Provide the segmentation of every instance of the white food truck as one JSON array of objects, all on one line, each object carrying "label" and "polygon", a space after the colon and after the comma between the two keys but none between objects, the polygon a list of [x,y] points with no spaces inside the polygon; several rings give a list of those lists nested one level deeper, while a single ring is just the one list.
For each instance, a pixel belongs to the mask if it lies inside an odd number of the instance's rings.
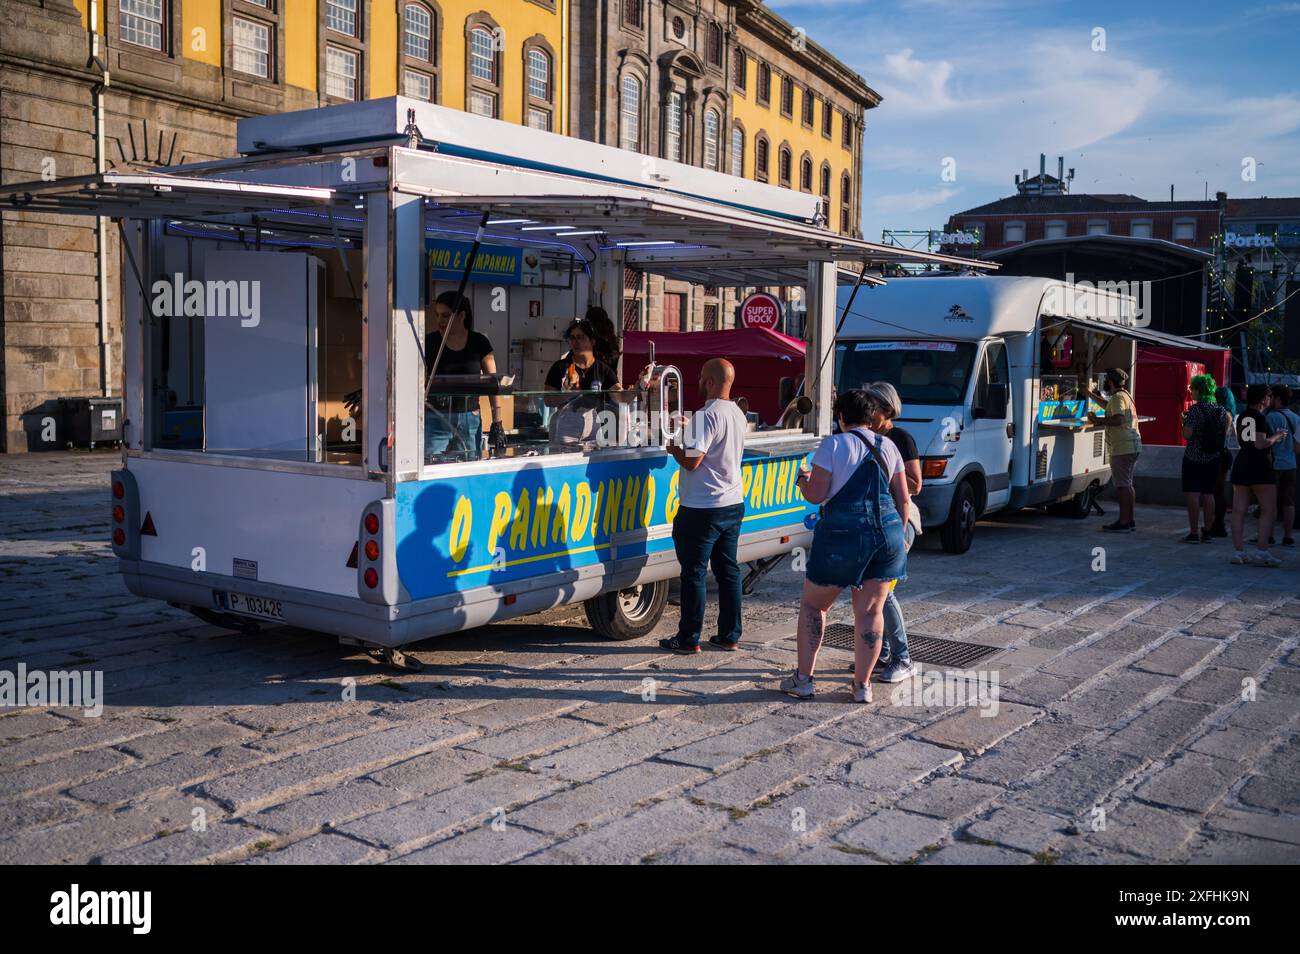
[{"label": "white food truck", "polygon": [[[122,467],[112,475],[112,545],[129,589],[228,625],[284,623],[337,635],[398,665],[408,664],[397,648],[421,639],[579,601],[602,634],[623,640],[647,633],[663,614],[669,579],[679,574],[671,541],[679,471],[662,446],[673,425],[621,431],[613,444],[593,438],[582,422],[608,410],[623,423],[654,400],[649,394],[543,391],[546,368],[564,352],[563,330],[592,304],[621,319],[626,275],[648,273],[718,287],[803,286],[811,356],[830,352],[836,320],[837,263],[926,262],[969,267],[980,263],[881,246],[827,231],[818,197],[398,97],[239,121],[239,158],[159,171],[113,173],[0,187],[5,211],[106,216],[117,220],[122,249],[124,443]],[[748,436],[744,474],[747,507],[739,558],[757,564],[807,541],[809,506],[794,487],[799,465],[831,427],[831,377],[809,359],[804,413]],[[472,301],[476,329],[493,343],[497,374],[429,374],[428,338],[436,295],[460,290]],[[429,422],[450,422],[455,439],[427,437]],[[563,440],[549,423],[571,411]],[[618,377],[633,392],[639,367]]]},{"label": "white food truck", "polygon": [[848,306],[836,339],[835,383],[840,390],[886,380],[898,389],[904,409],[897,423],[914,435],[922,458],[923,489],[916,499],[924,528],[937,528],[944,549],[958,554],[970,548],[977,520],[986,513],[1052,503],[1080,517],[1111,476],[1103,430],[1088,423],[1087,412],[1102,410],[1087,391],[1101,392],[1104,370],[1121,367],[1133,379],[1137,341],[1185,347],[1185,340],[1144,327],[1133,296],[1085,285],[1040,278],[972,275],[897,279],[857,293],[840,290],[841,306]]}]

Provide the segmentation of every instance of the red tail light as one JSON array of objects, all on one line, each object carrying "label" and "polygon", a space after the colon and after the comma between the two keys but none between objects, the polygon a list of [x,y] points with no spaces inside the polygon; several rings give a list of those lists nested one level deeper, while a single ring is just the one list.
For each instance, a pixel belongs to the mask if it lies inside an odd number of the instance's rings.
[{"label": "red tail light", "polygon": [[123,499],[125,495],[125,489],[124,484],[120,481],[114,481],[112,484],[112,494],[115,499]]},{"label": "red tail light", "polygon": [[365,516],[364,525],[367,532],[371,534],[378,534],[380,523],[377,514],[370,513]]},{"label": "red tail light", "polygon": [[124,508],[120,505],[115,505],[113,509],[113,518],[115,522],[120,523],[124,520],[125,514]]},{"label": "red tail light", "polygon": [[126,536],[123,529],[119,527],[114,529],[113,534],[113,540],[115,545],[119,546],[123,546],[126,540]]},{"label": "red tail light", "polygon": [[366,542],[365,547],[365,555],[367,559],[373,562],[378,560],[379,556],[379,547],[376,541],[371,540]]},{"label": "red tail light", "polygon": [[364,573],[364,580],[367,586],[372,589],[377,587],[379,579],[377,571],[373,568],[367,568]]}]

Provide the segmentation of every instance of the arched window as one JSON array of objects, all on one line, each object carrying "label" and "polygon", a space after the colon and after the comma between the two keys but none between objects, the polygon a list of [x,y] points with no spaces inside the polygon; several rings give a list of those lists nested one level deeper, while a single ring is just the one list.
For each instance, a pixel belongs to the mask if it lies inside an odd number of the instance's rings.
[{"label": "arched window", "polygon": [[756,137],[755,148],[755,178],[760,181],[769,181],[769,143],[766,136],[761,133]]},{"label": "arched window", "polygon": [[744,162],[745,136],[743,128],[738,124],[733,126],[731,141],[731,175],[743,178],[744,172]]},{"label": "arched window", "polygon": [[771,90],[771,68],[765,63],[760,63],[758,69],[756,97],[757,102],[762,105],[766,105],[770,103]]},{"label": "arched window", "polygon": [[672,90],[667,93],[664,112],[664,158],[678,161],[682,161],[682,145],[683,141],[682,118],[683,101],[681,92]]},{"label": "arched window", "polygon": [[710,64],[721,68],[723,59],[723,34],[722,29],[715,21],[708,24],[707,39],[707,57]]},{"label": "arched window", "polygon": [[403,7],[402,64],[402,92],[407,96],[433,102],[438,100],[438,18],[433,8],[423,3],[410,2]]},{"label": "arched window", "polygon": [[828,207],[831,195],[832,175],[831,167],[829,163],[823,162],[821,169],[820,182],[820,194],[826,201]]},{"label": "arched window", "polygon": [[429,9],[418,3],[407,3],[404,9],[404,55],[414,59],[427,62],[433,62],[433,17]]},{"label": "arched window", "polygon": [[846,234],[851,233],[852,220],[852,190],[851,177],[847,171],[842,174],[840,202],[841,206],[841,233]]},{"label": "arched window", "polygon": [[733,56],[734,72],[734,86],[736,91],[743,94],[747,91],[747,66],[748,56],[742,48],[737,47],[734,52]]},{"label": "arched window", "polygon": [[554,84],[553,79],[553,59],[548,41],[539,34],[526,41],[523,46],[525,122],[529,127],[550,131],[553,127]]},{"label": "arched window", "polygon": [[813,163],[810,155],[805,153],[800,162],[800,190],[811,193],[813,188]]},{"label": "arched window", "polygon": [[497,25],[483,14],[478,14],[471,18],[467,26],[466,87],[466,107],[468,111],[479,115],[497,118],[500,114],[500,49],[503,33]]},{"label": "arched window", "polygon": [[783,145],[779,150],[778,167],[778,172],[779,184],[786,187],[791,186],[792,162],[792,154],[790,149],[787,145]]},{"label": "arched window", "polygon": [[625,149],[638,152],[642,150],[641,132],[642,84],[639,78],[633,75],[625,75],[622,80],[620,94],[620,146]]},{"label": "arched window", "polygon": [[719,157],[720,115],[716,109],[710,108],[706,110],[704,122],[704,141],[703,158],[705,168],[712,170],[719,170]]}]

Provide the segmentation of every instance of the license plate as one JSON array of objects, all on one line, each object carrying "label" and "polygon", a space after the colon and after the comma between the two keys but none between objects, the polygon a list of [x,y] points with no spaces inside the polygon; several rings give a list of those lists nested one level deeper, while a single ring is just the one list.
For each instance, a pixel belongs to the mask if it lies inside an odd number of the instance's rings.
[{"label": "license plate", "polygon": [[227,596],[227,604],[230,611],[242,615],[283,622],[284,618],[281,601],[258,596],[230,592]]}]

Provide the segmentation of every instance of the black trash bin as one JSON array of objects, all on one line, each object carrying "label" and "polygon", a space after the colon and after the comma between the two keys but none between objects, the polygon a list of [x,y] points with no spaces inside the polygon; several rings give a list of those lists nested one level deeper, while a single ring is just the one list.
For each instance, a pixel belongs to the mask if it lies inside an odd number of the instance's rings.
[{"label": "black trash bin", "polygon": [[70,440],[66,409],[63,404],[55,400],[47,400],[43,404],[23,413],[21,417],[29,452],[37,452],[61,450],[67,447]]},{"label": "black trash bin", "polygon": [[98,444],[117,443],[122,440],[122,403],[119,397],[75,397],[71,398],[59,398],[59,403],[63,407],[68,437],[71,443],[92,449]]}]

